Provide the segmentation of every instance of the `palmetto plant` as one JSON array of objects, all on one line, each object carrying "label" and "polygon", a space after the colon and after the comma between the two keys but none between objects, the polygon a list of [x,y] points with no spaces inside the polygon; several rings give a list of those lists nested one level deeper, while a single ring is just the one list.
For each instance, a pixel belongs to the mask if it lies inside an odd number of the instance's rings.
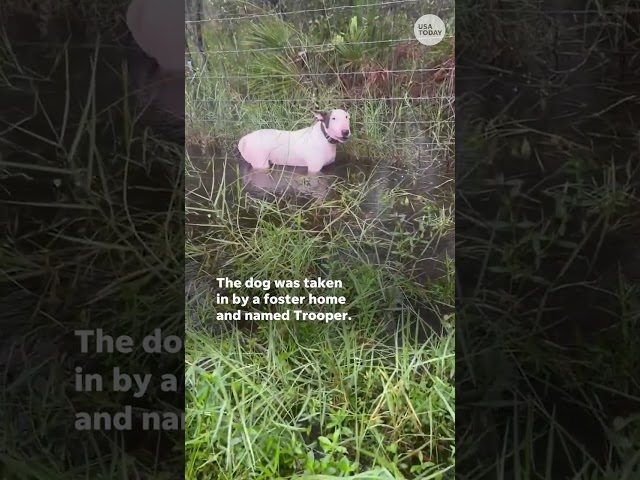
[{"label": "palmetto plant", "polygon": [[292,92],[299,92],[300,73],[304,67],[300,53],[300,45],[303,45],[301,36],[292,25],[275,18],[274,20],[253,25],[244,42],[244,47],[251,50],[246,66],[248,94],[261,98],[291,98]]},{"label": "palmetto plant", "polygon": [[334,36],[332,40],[335,51],[335,62],[338,71],[357,71],[362,69],[373,61],[379,60],[389,53],[390,47],[394,34],[387,21],[381,20],[376,16],[370,14],[366,17],[352,16],[347,27],[340,33]]}]

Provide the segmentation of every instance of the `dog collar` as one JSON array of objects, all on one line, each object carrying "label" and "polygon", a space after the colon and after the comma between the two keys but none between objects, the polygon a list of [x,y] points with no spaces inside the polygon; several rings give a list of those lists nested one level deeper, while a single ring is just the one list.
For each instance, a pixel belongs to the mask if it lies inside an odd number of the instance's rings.
[{"label": "dog collar", "polygon": [[327,140],[330,144],[335,144],[339,143],[338,140],[335,139],[328,135],[325,128],[324,123],[321,123],[321,130],[323,134]]}]

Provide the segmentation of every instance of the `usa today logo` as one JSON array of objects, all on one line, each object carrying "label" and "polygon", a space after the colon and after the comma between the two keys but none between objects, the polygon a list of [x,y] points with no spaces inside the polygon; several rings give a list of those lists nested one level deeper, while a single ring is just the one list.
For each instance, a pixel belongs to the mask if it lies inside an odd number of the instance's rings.
[{"label": "usa today logo", "polygon": [[431,46],[438,44],[445,37],[445,24],[438,16],[429,14],[428,15],[424,15],[418,19],[414,25],[414,34],[417,40],[424,45]]}]

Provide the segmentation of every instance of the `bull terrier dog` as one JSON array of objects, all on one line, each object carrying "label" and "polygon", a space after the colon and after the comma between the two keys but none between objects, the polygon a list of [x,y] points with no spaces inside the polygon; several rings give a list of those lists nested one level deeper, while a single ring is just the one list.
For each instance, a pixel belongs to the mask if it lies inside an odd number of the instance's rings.
[{"label": "bull terrier dog", "polygon": [[318,173],[325,166],[335,161],[337,144],[346,142],[351,135],[350,126],[350,115],[345,111],[338,108],[329,112],[313,112],[316,123],[309,127],[293,131],[270,129],[257,130],[242,137],[238,144],[238,148],[244,160],[257,170],[267,170],[270,165],[278,165],[300,167],[307,167],[309,173]]}]

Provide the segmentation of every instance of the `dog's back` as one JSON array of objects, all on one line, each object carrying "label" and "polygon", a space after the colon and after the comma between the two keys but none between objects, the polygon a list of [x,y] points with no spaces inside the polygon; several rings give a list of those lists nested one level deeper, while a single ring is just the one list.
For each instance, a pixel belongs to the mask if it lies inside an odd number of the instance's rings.
[{"label": "dog's back", "polygon": [[328,141],[327,133],[321,130],[322,124],[317,122],[312,126],[293,131],[287,131],[272,129],[266,129],[255,131],[243,137],[239,142],[238,147],[243,158],[256,169],[268,169],[270,164],[297,167],[307,167],[308,172],[319,172],[323,166],[335,161],[336,145]]},{"label": "dog's back", "polygon": [[306,166],[304,159],[305,155],[304,148],[303,129],[294,132],[272,129],[263,129],[248,134],[241,138],[238,144],[238,148],[243,158],[255,168],[263,169],[268,168],[270,162],[271,164],[295,166]]}]

